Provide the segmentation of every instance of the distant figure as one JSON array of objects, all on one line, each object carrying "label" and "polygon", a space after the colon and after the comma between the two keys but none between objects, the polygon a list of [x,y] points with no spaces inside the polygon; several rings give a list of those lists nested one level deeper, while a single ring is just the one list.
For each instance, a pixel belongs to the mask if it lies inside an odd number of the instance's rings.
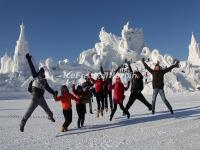
[{"label": "distant figure", "polygon": [[113,73],[113,74],[110,72],[109,71],[106,77],[106,75],[102,66],[101,65],[100,70],[102,75],[104,75],[103,90],[104,99],[104,103],[106,111],[107,113],[108,109],[108,96],[109,98],[110,108],[111,112],[113,110],[113,106],[112,91],[112,84],[113,76],[120,70],[121,66],[118,67]]},{"label": "distant figure", "polygon": [[169,72],[170,71],[174,68],[179,66],[179,61],[177,61],[175,65],[173,65],[168,68],[162,69],[162,67],[158,64],[156,64],[154,70],[149,67],[145,62],[145,60],[143,57],[142,62],[143,64],[146,69],[152,74],[153,78],[152,85],[153,85],[153,89],[152,106],[152,114],[156,113],[155,112],[155,106],[156,100],[158,93],[159,93],[163,101],[170,111],[172,115],[174,113],[172,108],[170,104],[167,100],[165,96],[164,89],[164,77],[165,73]]},{"label": "distant figure", "polygon": [[89,106],[90,114],[93,114],[92,107],[92,102],[93,90],[92,92],[93,88],[93,85],[90,80],[88,76],[85,76],[85,81],[82,85],[83,90],[89,95],[89,99],[88,100]]},{"label": "distant figure", "polygon": [[46,79],[45,78],[45,73],[44,68],[41,68],[37,73],[31,59],[32,57],[31,55],[27,54],[26,53],[26,58],[30,67],[33,79],[32,84],[29,90],[32,94],[33,97],[30,105],[22,120],[21,119],[20,130],[22,132],[24,132],[24,127],[27,121],[31,115],[38,105],[41,106],[48,115],[48,119],[49,119],[53,122],[55,122],[55,119],[53,118],[53,114],[51,110],[49,108],[44,98],[44,94],[45,90],[46,90],[54,96],[56,96],[58,92],[51,89]]}]

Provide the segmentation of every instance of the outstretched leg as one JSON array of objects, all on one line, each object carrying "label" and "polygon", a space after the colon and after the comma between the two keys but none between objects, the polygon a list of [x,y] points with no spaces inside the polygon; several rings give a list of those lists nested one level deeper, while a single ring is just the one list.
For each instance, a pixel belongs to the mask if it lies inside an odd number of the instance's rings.
[{"label": "outstretched leg", "polygon": [[34,110],[35,110],[38,105],[38,99],[34,98],[33,98],[29,107],[27,110],[27,111],[23,117],[22,121],[21,119],[20,127],[20,131],[23,132],[24,132],[24,127],[27,121],[32,114]]},{"label": "outstretched leg", "polygon": [[170,111],[171,113],[172,114],[173,114],[173,110],[172,107],[166,98],[165,94],[163,89],[161,89],[160,88],[159,93],[161,97],[161,98]]},{"label": "outstretched leg", "polygon": [[130,114],[128,110],[129,109],[124,108],[123,104],[119,104],[120,107],[122,111],[126,114],[127,114],[127,118],[129,119],[130,118]]},{"label": "outstretched leg", "polygon": [[112,111],[113,107],[113,103],[112,96],[112,91],[109,91],[108,95],[109,95],[110,108]]},{"label": "outstretched leg", "polygon": [[131,93],[129,97],[129,100],[126,106],[126,109],[129,110],[129,109],[135,101],[136,99],[135,94]]},{"label": "outstretched leg", "polygon": [[138,100],[140,100],[145,106],[146,104],[146,108],[147,106],[150,111],[152,110],[152,106],[146,99],[142,93],[138,93],[137,96]]},{"label": "outstretched leg", "polygon": [[152,103],[152,114],[156,113],[155,112],[155,106],[156,100],[158,93],[159,89],[153,89]]},{"label": "outstretched leg", "polygon": [[111,113],[110,117],[110,121],[112,121],[112,119],[117,109],[117,104],[114,103],[114,107]]},{"label": "outstretched leg", "polygon": [[48,119],[52,121],[53,122],[55,122],[55,119],[53,118],[53,114],[49,107],[48,106],[44,98],[45,97],[43,97],[39,99],[39,104],[47,114],[48,115]]}]

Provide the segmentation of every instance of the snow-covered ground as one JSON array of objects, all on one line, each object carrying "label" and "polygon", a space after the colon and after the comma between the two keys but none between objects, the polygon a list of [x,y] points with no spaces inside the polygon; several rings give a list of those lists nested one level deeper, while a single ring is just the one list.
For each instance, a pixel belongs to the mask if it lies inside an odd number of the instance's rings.
[{"label": "snow-covered ground", "polygon": [[[122,117],[122,112],[119,107],[112,122],[109,121],[109,113],[106,113],[104,117],[97,119],[96,116],[88,113],[86,115],[85,127],[81,129],[76,129],[77,114],[73,102],[73,123],[69,126],[70,131],[65,133],[60,133],[59,131],[63,121],[63,117],[61,107],[59,102],[55,103],[52,99],[48,99],[47,101],[55,116],[56,123],[52,123],[47,119],[46,115],[42,109],[38,107],[28,122],[24,133],[19,132],[19,123],[30,102],[30,99],[6,100],[0,100],[0,149],[3,150],[21,149],[25,150],[48,149],[57,149],[100,150],[110,149],[117,150],[131,150],[135,149],[142,150],[159,150],[163,149],[170,150],[199,150],[200,146],[199,142],[200,138],[200,93],[184,93],[186,94],[167,95],[168,100],[170,101],[175,111],[175,115],[170,115],[165,106],[162,102],[159,96],[158,96],[156,108],[157,113],[153,116],[144,105],[137,101],[134,104],[130,110],[131,114],[131,118],[127,121],[126,117]],[[151,96],[147,96],[148,101],[151,101]],[[96,104],[94,99],[94,108],[96,108]],[[127,104],[127,98],[124,103]]]}]

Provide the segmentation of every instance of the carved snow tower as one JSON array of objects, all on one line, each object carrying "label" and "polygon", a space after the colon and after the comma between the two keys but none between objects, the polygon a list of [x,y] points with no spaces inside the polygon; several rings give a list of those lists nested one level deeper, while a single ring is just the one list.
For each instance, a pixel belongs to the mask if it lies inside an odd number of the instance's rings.
[{"label": "carved snow tower", "polygon": [[192,33],[191,41],[189,45],[189,51],[188,62],[193,65],[200,66],[200,44],[198,43],[197,42],[195,38],[194,33]]},{"label": "carved snow tower", "polygon": [[22,24],[20,26],[20,33],[18,41],[16,41],[15,51],[14,54],[13,58],[14,64],[12,73],[13,72],[17,72],[25,76],[27,76],[28,75],[30,71],[29,72],[29,68],[26,58],[25,60],[25,55],[29,52],[28,43],[26,40],[25,35],[25,27],[22,21]]}]

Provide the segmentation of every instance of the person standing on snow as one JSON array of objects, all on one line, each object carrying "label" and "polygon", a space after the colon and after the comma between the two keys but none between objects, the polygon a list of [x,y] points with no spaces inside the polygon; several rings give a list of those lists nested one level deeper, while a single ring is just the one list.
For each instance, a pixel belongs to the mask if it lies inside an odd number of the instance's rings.
[{"label": "person standing on snow", "polygon": [[105,76],[104,79],[103,85],[104,101],[105,107],[107,112],[108,108],[108,97],[109,95],[110,108],[112,112],[113,108],[113,104],[112,93],[112,80],[114,75],[118,72],[121,67],[120,65],[116,70],[115,69],[113,76],[112,73],[108,72],[108,75],[106,76],[102,66],[100,68],[101,74]]},{"label": "person standing on snow", "polygon": [[44,68],[41,68],[37,73],[31,59],[33,57],[29,54],[26,54],[26,58],[30,67],[30,68],[32,75],[33,79],[32,81],[31,92],[33,97],[30,105],[27,111],[23,117],[20,124],[20,131],[23,132],[24,132],[24,127],[27,121],[31,115],[38,105],[41,106],[48,115],[48,119],[52,121],[53,122],[55,122],[55,119],[53,118],[53,114],[49,107],[48,106],[44,98],[44,94],[45,90],[46,90],[54,96],[56,96],[58,92],[53,90],[49,85],[45,77],[45,73]]},{"label": "person standing on snow", "polygon": [[111,113],[110,117],[110,121],[112,121],[112,119],[117,109],[117,105],[121,106],[120,107],[127,116],[128,120],[130,118],[130,114],[126,108],[124,108],[123,103],[123,101],[125,98],[124,92],[127,90],[128,90],[130,83],[131,82],[128,82],[128,86],[126,88],[124,85],[121,81],[120,77],[117,76],[116,78],[116,82],[113,84],[114,94],[113,100],[114,104],[114,107]]},{"label": "person standing on snow", "polygon": [[146,69],[152,74],[153,78],[152,85],[153,85],[153,89],[152,106],[152,114],[155,114],[155,106],[156,100],[158,93],[160,94],[161,98],[170,111],[172,115],[174,113],[172,107],[168,101],[165,96],[164,89],[164,77],[165,73],[170,72],[173,68],[178,67],[179,67],[179,61],[178,61],[173,65],[168,68],[162,69],[162,68],[159,64],[159,63],[156,64],[154,70],[149,67],[145,62],[145,60],[143,57],[142,62],[143,64]]},{"label": "person standing on snow", "polygon": [[93,114],[92,107],[92,100],[93,92],[92,94],[93,90],[92,92],[93,85],[89,79],[88,76],[85,76],[85,81],[82,85],[83,90],[89,95],[89,100],[88,100],[90,112],[90,114]]},{"label": "person standing on snow", "polygon": [[71,124],[72,120],[72,107],[71,100],[79,101],[79,98],[74,96],[74,95],[70,93],[67,86],[66,85],[62,85],[64,86],[61,86],[61,96],[56,96],[54,97],[55,101],[61,101],[63,112],[63,116],[64,114],[65,121],[62,126],[61,131],[62,132],[67,132],[68,130],[68,126]]},{"label": "person standing on snow", "polygon": [[88,101],[89,97],[85,91],[84,93],[82,86],[78,85],[76,89],[75,87],[75,83],[74,82],[72,86],[73,94],[80,99],[78,100],[80,101],[76,101],[76,108],[78,116],[77,125],[78,128],[80,128],[84,126],[85,119],[86,109],[86,101]]},{"label": "person standing on snow", "polygon": [[152,110],[152,106],[145,98],[141,92],[142,92],[144,86],[143,83],[143,75],[138,71],[133,72],[133,71],[130,65],[130,62],[127,62],[129,70],[132,76],[131,83],[131,93],[129,97],[129,100],[126,106],[126,109],[129,110],[129,109],[135,101],[137,99],[141,101],[150,111]]},{"label": "person standing on snow", "polygon": [[89,73],[89,78],[95,86],[95,92],[97,104],[97,118],[99,118],[99,116],[100,112],[102,117],[103,117],[104,106],[104,102],[103,87],[103,81],[101,75],[99,74],[96,80],[91,77],[91,73]]}]

